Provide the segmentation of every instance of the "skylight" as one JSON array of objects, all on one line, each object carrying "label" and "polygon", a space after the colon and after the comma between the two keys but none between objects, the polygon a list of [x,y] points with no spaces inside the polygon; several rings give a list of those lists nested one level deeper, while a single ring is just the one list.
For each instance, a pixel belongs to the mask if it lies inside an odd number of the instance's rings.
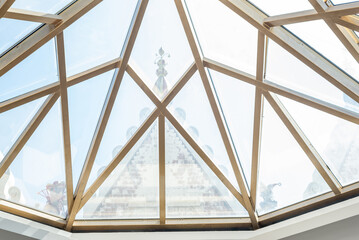
[{"label": "skylight", "polygon": [[359,186],[359,39],[355,33],[359,28],[359,2],[310,0],[293,2],[278,0],[173,0],[114,0],[40,1],[6,0],[0,4],[0,209],[71,231],[154,229],[255,229],[358,194]]}]

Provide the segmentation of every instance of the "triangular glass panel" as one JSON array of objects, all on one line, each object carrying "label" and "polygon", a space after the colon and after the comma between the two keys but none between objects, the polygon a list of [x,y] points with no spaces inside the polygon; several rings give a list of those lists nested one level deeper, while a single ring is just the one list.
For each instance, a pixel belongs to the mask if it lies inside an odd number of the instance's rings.
[{"label": "triangular glass panel", "polygon": [[0,21],[0,55],[7,50],[12,46],[19,41],[33,30],[38,26],[42,24],[33,22],[17,20],[13,19],[1,18]]},{"label": "triangular glass panel", "polygon": [[267,14],[271,15],[269,16],[283,14],[295,12],[306,10],[313,9],[312,5],[306,0],[302,0],[296,1],[296,4],[291,4],[291,2],[286,0],[270,0],[272,1],[264,0],[248,0],[248,2],[250,2],[261,10]]},{"label": "triangular glass panel", "polygon": [[359,181],[359,125],[307,106],[303,104],[281,97],[281,100],[313,145],[339,180],[342,185],[347,185]]},{"label": "triangular glass panel", "polygon": [[249,215],[244,208],[220,180],[180,134],[167,120],[166,123],[165,137],[166,167],[166,213],[168,218],[200,218],[223,217],[245,217]]},{"label": "triangular glass panel", "polygon": [[13,202],[64,218],[67,213],[67,205],[63,147],[61,117],[59,99],[43,120],[0,180],[4,194],[3,198],[9,201]]},{"label": "triangular glass panel", "polygon": [[72,162],[73,176],[74,190],[78,180],[93,136],[108,90],[112,78],[114,74],[114,70],[112,70],[69,88],[68,87],[69,116],[70,128],[71,144]]},{"label": "triangular glass panel", "polygon": [[214,84],[225,118],[227,124],[241,165],[248,183],[251,181],[251,167],[253,132],[254,110],[255,87],[242,81],[233,78],[227,75],[214,71],[209,71]]},{"label": "triangular glass panel", "polygon": [[260,159],[259,176],[257,198],[257,210],[260,215],[276,210],[307,199],[322,194],[331,190],[289,131],[267,101],[264,99],[264,111]]},{"label": "triangular glass panel", "polygon": [[116,155],[128,141],[150,114],[154,108],[154,104],[152,102],[144,93],[126,72],[121,83],[120,88],[104,133],[89,179],[87,185],[88,188],[97,177],[99,172],[109,164]]},{"label": "triangular glass panel", "polygon": [[26,104],[22,105],[18,107],[2,113],[0,113],[0,162],[10,149],[17,139],[36,113],[45,99],[45,97],[35,100]]},{"label": "triangular glass panel", "polygon": [[54,41],[52,39],[40,48],[3,75],[0,79],[0,102],[24,93],[54,82],[58,80],[57,71],[56,54]]},{"label": "triangular glass panel", "polygon": [[189,81],[177,95],[169,105],[168,108],[169,110],[183,126],[191,136],[206,153],[233,185],[235,187],[239,189],[232,166],[229,159],[216,122],[203,85],[198,72],[196,72]]},{"label": "triangular glass panel", "polygon": [[268,48],[266,79],[278,84],[317,98],[359,113],[359,103],[356,102],[310,68],[274,42],[270,40]]},{"label": "triangular glass panel", "polygon": [[133,49],[130,59],[130,65],[135,69],[137,73],[143,80],[154,92],[161,100],[166,94],[179,79],[194,60],[193,56],[179,17],[174,1],[162,0],[151,0],[148,4]]},{"label": "triangular glass panel", "polygon": [[241,17],[219,1],[213,0],[186,0],[187,4],[201,48],[205,57],[207,57],[211,59],[241,70],[254,75],[256,71],[257,43],[257,38],[258,30]]},{"label": "triangular glass panel", "polygon": [[321,54],[346,72],[353,77],[359,82],[359,64],[353,57],[343,44],[337,37],[335,34],[323,20],[318,20],[316,21],[312,21],[293,24],[288,25],[287,28],[305,42]]},{"label": "triangular glass panel", "polygon": [[77,219],[110,219],[159,218],[159,191],[158,130],[158,122],[155,121],[122,160],[118,165],[76,216]]},{"label": "triangular glass panel", "polygon": [[66,62],[67,72],[69,76],[73,75],[111,60],[120,57],[121,50],[136,6],[137,1],[129,0],[105,0],[107,1],[102,1],[90,11],[69,27],[64,31],[64,35],[66,56]]},{"label": "triangular glass panel", "polygon": [[27,10],[32,11],[55,14],[56,13],[60,10],[65,7],[72,2],[76,2],[73,0],[38,0],[34,1],[22,0],[17,0],[12,4],[11,8],[18,8]]}]

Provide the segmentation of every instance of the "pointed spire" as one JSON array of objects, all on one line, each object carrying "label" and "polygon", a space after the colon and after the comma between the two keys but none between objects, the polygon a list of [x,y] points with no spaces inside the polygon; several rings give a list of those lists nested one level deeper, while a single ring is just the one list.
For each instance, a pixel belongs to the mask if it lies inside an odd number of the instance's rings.
[{"label": "pointed spire", "polygon": [[155,64],[157,64],[158,68],[156,71],[157,79],[153,88],[153,90],[158,97],[161,98],[162,98],[167,94],[168,90],[168,85],[166,80],[165,77],[168,73],[165,67],[167,64],[164,58],[165,56],[170,57],[170,55],[169,54],[164,52],[163,48],[161,47],[158,51],[157,55],[156,53],[157,59],[155,60]]}]

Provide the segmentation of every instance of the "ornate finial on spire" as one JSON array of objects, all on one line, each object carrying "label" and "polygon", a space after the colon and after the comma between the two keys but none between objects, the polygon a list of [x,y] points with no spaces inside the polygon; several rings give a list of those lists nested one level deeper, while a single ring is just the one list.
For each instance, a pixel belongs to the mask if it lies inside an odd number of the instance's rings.
[{"label": "ornate finial on spire", "polygon": [[167,56],[169,59],[170,55],[171,54],[165,53],[165,52],[162,47],[161,47],[156,55],[155,65],[156,63],[158,67],[158,68],[156,71],[157,79],[155,84],[153,88],[153,90],[157,95],[158,97],[162,98],[168,91],[167,83],[165,77],[168,73],[165,67],[167,64],[165,60],[163,58]]}]

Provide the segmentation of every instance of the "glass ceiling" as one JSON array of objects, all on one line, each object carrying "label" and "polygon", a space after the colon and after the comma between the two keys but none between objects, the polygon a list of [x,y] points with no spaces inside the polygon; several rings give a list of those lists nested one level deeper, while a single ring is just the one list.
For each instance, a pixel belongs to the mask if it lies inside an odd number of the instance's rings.
[{"label": "glass ceiling", "polygon": [[[290,16],[277,16],[284,22],[279,24],[273,22],[262,13],[272,16],[314,9],[309,1],[261,0],[223,2],[215,0],[160,0],[118,1],[114,0],[92,1],[83,0],[71,1],[16,0],[7,10],[0,7],[0,199],[13,205],[8,211],[25,216],[17,208],[22,205],[43,219],[60,219],[66,230],[76,229],[78,223],[86,224],[86,220],[96,221],[100,229],[112,220],[111,227],[126,221],[131,225],[146,224],[140,221],[157,220],[158,229],[175,220],[197,220],[204,226],[223,221],[238,223],[238,228],[259,228],[263,219],[280,216],[284,219],[290,217],[310,200],[315,208],[322,198],[335,203],[335,197],[359,188],[359,40],[353,29],[335,23],[342,13],[335,10],[335,4],[345,4],[351,1],[327,1],[329,8],[334,7],[334,14],[327,18],[288,20]],[[60,17],[55,24],[48,23],[51,19]],[[42,19],[35,18],[41,13]]]}]

